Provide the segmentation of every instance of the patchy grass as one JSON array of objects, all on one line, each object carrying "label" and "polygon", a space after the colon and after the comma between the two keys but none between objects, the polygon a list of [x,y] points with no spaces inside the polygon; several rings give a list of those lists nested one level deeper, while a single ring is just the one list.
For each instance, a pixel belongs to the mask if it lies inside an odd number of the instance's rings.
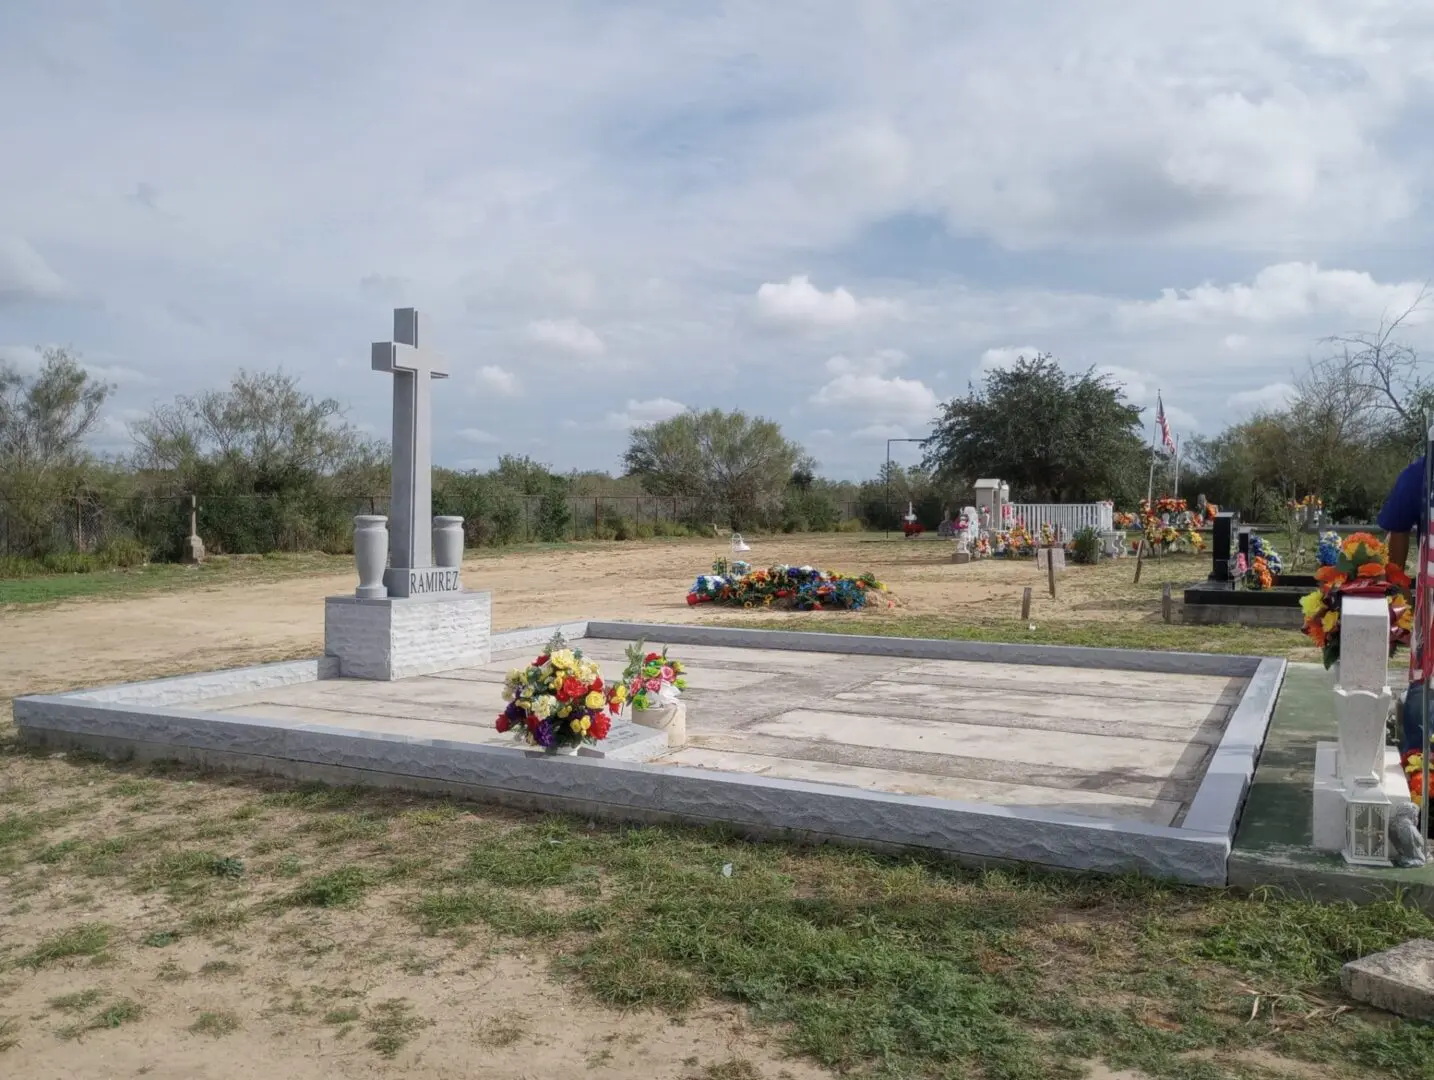
[{"label": "patchy grass", "polygon": [[[172,960],[158,965],[155,985],[222,977],[238,988],[257,978],[245,957],[278,947],[301,968],[321,955],[339,977],[366,978],[378,964],[399,979],[432,971],[436,945],[462,950],[507,950],[542,956],[569,985],[552,993],[617,1008],[684,1012],[714,999],[740,1003],[789,1050],[851,1075],[1066,1080],[1093,1060],[1160,1080],[1265,1080],[1279,1073],[1325,1078],[1348,1074],[1434,1080],[1434,1028],[1349,1007],[1338,988],[1338,969],[1347,959],[1434,932],[1430,918],[1397,904],[1319,905],[1272,895],[1247,898],[1147,881],[961,868],[925,860],[741,842],[715,830],[607,827],[562,817],[541,818],[414,796],[215,777],[174,767],[143,769],[40,759],[23,763],[35,776],[12,847],[20,856],[2,879],[11,895],[92,889],[97,920],[12,944],[18,971],[115,953],[121,962],[193,936],[235,955],[186,970]],[[431,1022],[399,998],[372,1004],[334,1000],[335,990],[297,984],[287,1010],[295,1022],[350,1035],[358,1051],[393,1058]],[[51,812],[94,784],[103,791],[131,780],[154,806],[115,820]],[[50,1006],[75,1017],[74,1035],[134,1019],[126,1010],[144,995],[121,986],[133,996],[107,1004],[100,990],[78,990]],[[219,849],[185,845],[199,806],[209,821],[242,818],[247,828]],[[351,911],[387,934],[382,947],[336,934],[329,923]],[[518,1041],[524,1020],[497,1016],[479,1035],[494,1048]],[[691,1075],[740,1077],[750,1062],[704,1056]],[[144,918],[126,914],[128,898],[143,898]],[[121,941],[111,926],[133,927]]]},{"label": "patchy grass", "polygon": [[192,1033],[218,1038],[235,1032],[242,1026],[238,1017],[231,1012],[223,1011],[204,1011],[188,1029]]},{"label": "patchy grass", "polygon": [[[1035,620],[1035,628],[1018,620],[949,618],[934,616],[901,616],[890,618],[868,618],[858,615],[824,620],[819,627],[800,627],[827,633],[863,634],[1007,643],[1102,647],[1271,656],[1307,661],[1318,660],[1318,654],[1299,631],[1281,628],[1226,626],[1189,626],[1159,622],[1133,623],[1099,620]],[[789,619],[710,619],[708,624],[774,630],[791,630],[795,628]]]},{"label": "patchy grass", "polygon": [[23,963],[31,967],[38,967],[59,961],[85,957],[97,957],[110,945],[113,929],[104,923],[85,923],[43,938],[23,959]]},{"label": "patchy grass", "polygon": [[19,1034],[19,1025],[17,1019],[10,1017],[0,1017],[0,1053],[13,1049],[20,1045]]},{"label": "patchy grass", "polygon": [[141,1004],[129,998],[119,998],[85,1020],[57,1029],[56,1036],[65,1040],[82,1038],[88,1032],[114,1029],[141,1018],[145,1011]]},{"label": "patchy grass", "polygon": [[198,566],[158,563],[126,569],[98,569],[81,573],[37,573],[0,578],[0,607],[43,605],[76,598],[125,598],[139,594],[182,589],[204,589],[236,583],[256,583],[317,574],[342,574],[351,568],[353,557],[308,553],[253,556],[214,556]]}]

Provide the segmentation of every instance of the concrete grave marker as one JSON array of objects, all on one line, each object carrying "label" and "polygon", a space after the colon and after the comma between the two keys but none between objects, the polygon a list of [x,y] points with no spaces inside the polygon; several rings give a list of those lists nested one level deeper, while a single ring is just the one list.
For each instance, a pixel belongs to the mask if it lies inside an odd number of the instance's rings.
[{"label": "concrete grave marker", "polygon": [[390,597],[429,596],[462,591],[460,575],[456,569],[434,570],[432,556],[432,379],[448,378],[447,363],[421,345],[419,313],[413,308],[395,309],[393,341],[372,343],[371,369],[392,374],[392,481],[389,535],[390,565],[383,577]]}]

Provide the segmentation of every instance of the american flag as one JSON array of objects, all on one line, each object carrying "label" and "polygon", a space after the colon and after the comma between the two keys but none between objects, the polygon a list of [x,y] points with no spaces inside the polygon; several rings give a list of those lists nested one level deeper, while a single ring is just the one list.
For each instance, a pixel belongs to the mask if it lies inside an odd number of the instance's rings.
[{"label": "american flag", "polygon": [[1170,426],[1163,407],[1163,400],[1158,394],[1157,424],[1160,431],[1162,441],[1165,448],[1172,453],[1176,453],[1176,447],[1172,437]]}]

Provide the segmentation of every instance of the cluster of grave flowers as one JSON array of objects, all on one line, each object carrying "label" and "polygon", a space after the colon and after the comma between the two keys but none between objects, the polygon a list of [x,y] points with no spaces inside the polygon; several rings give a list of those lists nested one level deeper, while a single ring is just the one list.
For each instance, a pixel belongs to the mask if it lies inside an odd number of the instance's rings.
[{"label": "cluster of grave flowers", "polygon": [[1324,664],[1328,668],[1338,661],[1340,645],[1340,614],[1342,597],[1350,595],[1383,595],[1389,604],[1391,656],[1399,645],[1409,643],[1413,622],[1413,613],[1410,596],[1411,582],[1404,569],[1390,562],[1385,546],[1371,534],[1360,531],[1343,540],[1334,563],[1320,566],[1314,575],[1319,587],[1302,598],[1303,630],[1322,650]]},{"label": "cluster of grave flowers", "polygon": [[1237,579],[1247,588],[1255,591],[1273,588],[1283,570],[1282,557],[1268,542],[1256,534],[1250,533],[1249,555],[1248,561],[1242,552],[1235,560],[1235,571]]},{"label": "cluster of grave flowers", "polygon": [[682,661],[668,656],[668,649],[665,645],[661,652],[645,651],[645,643],[640,641],[626,649],[627,662],[622,678],[631,707],[638,711],[663,708],[675,705],[687,684],[684,676],[686,669]]},{"label": "cluster of grave flowers", "polygon": [[729,564],[724,558],[713,563],[712,573],[699,576],[687,595],[687,604],[713,603],[748,608],[781,606],[795,610],[858,610],[866,606],[873,594],[887,591],[885,586],[871,573],[854,576],[807,566],[776,565],[763,569],[754,569],[740,561]]},{"label": "cluster of grave flowers", "polygon": [[1204,550],[1206,542],[1198,530],[1213,522],[1219,508],[1214,504],[1207,504],[1203,512],[1191,509],[1185,499],[1167,496],[1152,500],[1141,500],[1138,512],[1134,514],[1116,514],[1117,520],[1125,520],[1141,530],[1149,547],[1159,553],[1179,551],[1199,552]]},{"label": "cluster of grave flowers", "polygon": [[611,724],[610,710],[620,710],[627,696],[627,686],[620,684],[610,688],[604,683],[597,664],[584,657],[580,649],[566,647],[557,637],[545,652],[526,667],[509,672],[504,684],[503,697],[510,703],[496,719],[496,728],[500,733],[514,731],[529,743],[546,749],[590,745],[607,737]]}]

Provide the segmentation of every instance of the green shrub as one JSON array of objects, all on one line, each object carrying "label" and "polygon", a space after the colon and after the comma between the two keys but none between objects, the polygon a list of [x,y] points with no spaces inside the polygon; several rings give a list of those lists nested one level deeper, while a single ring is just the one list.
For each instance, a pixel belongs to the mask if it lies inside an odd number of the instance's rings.
[{"label": "green shrub", "polygon": [[1087,526],[1076,532],[1073,538],[1071,551],[1073,563],[1084,565],[1094,565],[1099,561],[1101,550],[1101,541],[1099,533],[1092,527]]},{"label": "green shrub", "polygon": [[90,573],[103,568],[95,556],[83,553],[64,553],[57,552],[44,555],[40,561],[43,571],[54,574],[71,574]]},{"label": "green shrub", "polygon": [[538,539],[547,542],[557,542],[566,538],[571,520],[571,509],[569,504],[566,485],[562,481],[554,480],[540,498],[536,514],[535,531]]},{"label": "green shrub", "polygon": [[115,568],[130,568],[146,564],[149,560],[149,551],[137,538],[125,535],[110,536],[96,549],[95,556],[103,566]]}]

